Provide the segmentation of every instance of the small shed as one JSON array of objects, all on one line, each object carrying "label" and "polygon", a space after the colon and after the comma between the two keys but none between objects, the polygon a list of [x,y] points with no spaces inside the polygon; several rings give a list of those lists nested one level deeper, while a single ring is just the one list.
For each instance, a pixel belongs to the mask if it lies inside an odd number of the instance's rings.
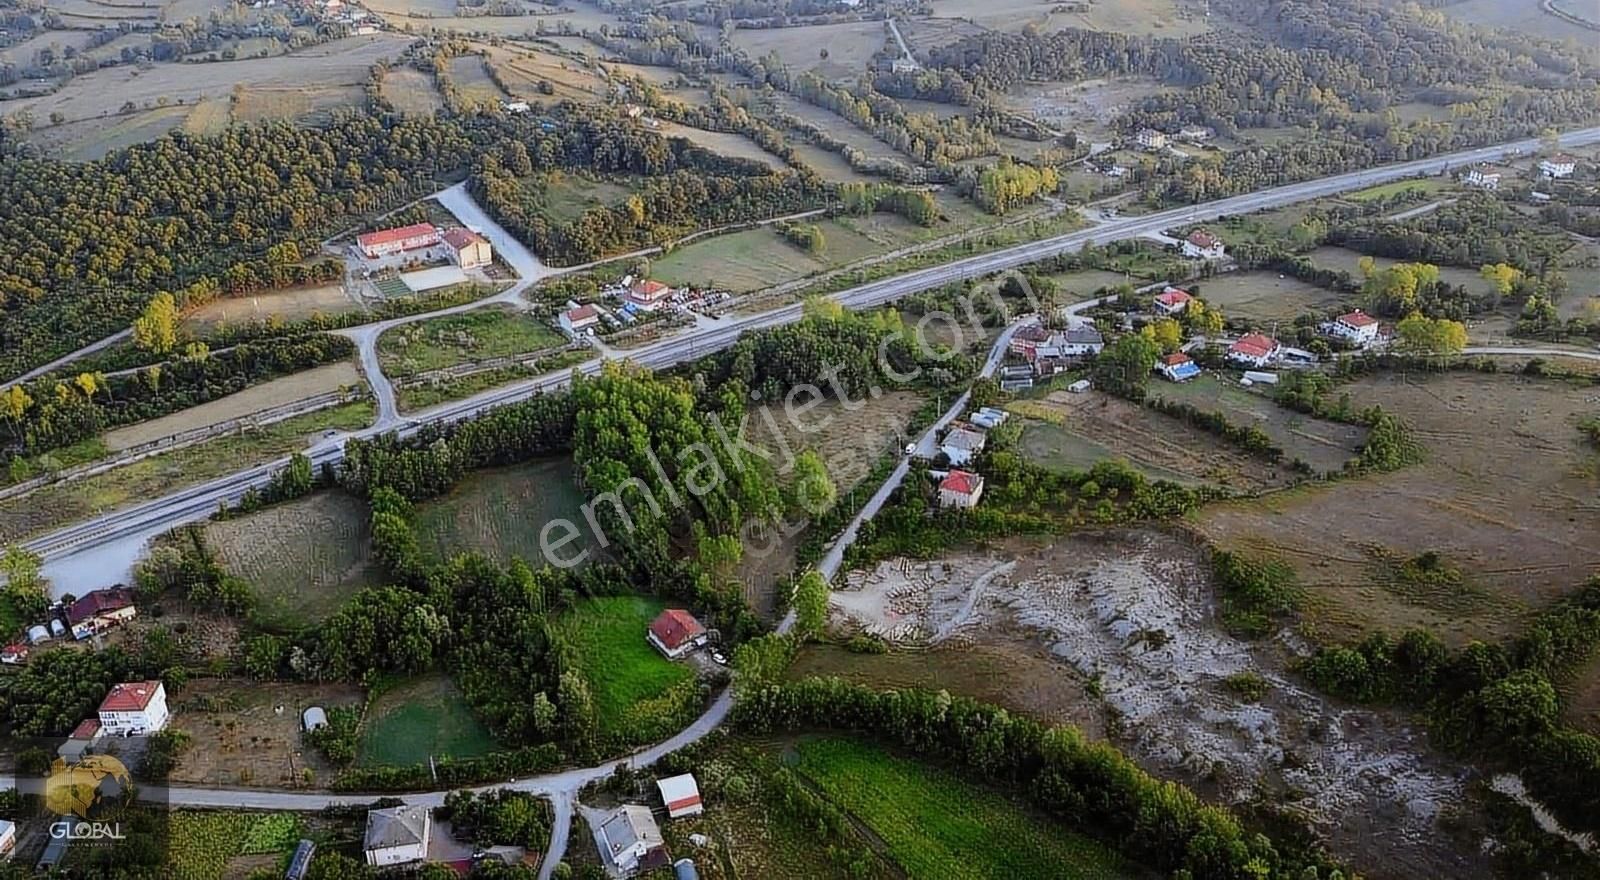
[{"label": "small shed", "polygon": [[1085,393],[1091,389],[1093,383],[1088,379],[1081,379],[1071,383],[1068,387],[1068,391],[1072,393]]},{"label": "small shed", "polygon": [[34,644],[38,644],[50,640],[51,636],[49,631],[43,624],[31,626],[26,633],[29,641]]},{"label": "small shed", "polygon": [[683,858],[674,863],[675,880],[699,880],[699,875],[695,864],[692,859]]},{"label": "small shed", "polygon": [[704,808],[694,775],[688,773],[661,779],[656,782],[670,819],[696,815],[702,813]]},{"label": "small shed", "polygon": [[303,714],[303,728],[306,732],[310,732],[328,726],[328,720],[325,712],[321,707],[313,706],[306,709]]}]

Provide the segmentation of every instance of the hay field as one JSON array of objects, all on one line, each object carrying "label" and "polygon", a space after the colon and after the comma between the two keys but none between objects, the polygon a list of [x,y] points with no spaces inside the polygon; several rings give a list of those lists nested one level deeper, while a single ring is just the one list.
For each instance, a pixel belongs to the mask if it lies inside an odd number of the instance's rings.
[{"label": "hay field", "polygon": [[105,435],[106,445],[113,450],[120,450],[196,428],[217,424],[351,385],[361,385],[364,381],[359,371],[352,362],[330,364],[268,381],[228,396],[169,415],[112,430]]},{"label": "hay field", "polygon": [[444,108],[444,104],[430,75],[410,67],[390,68],[385,75],[381,87],[381,95],[403,113],[421,116],[432,116],[435,112]]},{"label": "hay field", "polygon": [[[1344,386],[1356,407],[1379,405],[1402,416],[1426,451],[1426,461],[1408,469],[1207,508],[1197,518],[1198,529],[1221,546],[1276,557],[1293,565],[1311,597],[1310,619],[1316,632],[1343,635],[1374,628],[1395,631],[1414,624],[1431,628],[1454,640],[1497,637],[1516,631],[1526,614],[1565,594],[1600,567],[1600,504],[1600,453],[1582,444],[1577,419],[1595,412],[1600,395],[1593,386],[1578,387],[1550,380],[1459,372],[1436,377],[1379,375]],[[1382,561],[1408,558],[1431,550],[1462,572],[1472,594],[1420,597],[1396,591],[1383,577]]]},{"label": "hay field", "polygon": [[[487,63],[492,65],[508,89],[518,98],[531,101],[540,100],[547,102],[567,100],[585,103],[603,99],[608,92],[608,85],[602,77],[575,60],[544,52],[490,47]],[[550,95],[540,91],[540,84],[548,82],[553,91]]]},{"label": "hay field", "polygon": [[28,39],[4,48],[0,48],[0,63],[8,63],[23,66],[31,64],[40,50],[50,49],[58,54],[67,49],[82,50],[87,46],[92,35],[87,31],[43,30]]},{"label": "hay field", "polygon": [[665,137],[683,138],[706,149],[729,157],[751,159],[777,169],[786,167],[782,160],[764,150],[751,139],[741,134],[710,131],[661,120],[656,130]]},{"label": "hay field", "polygon": [[[876,21],[862,21],[798,27],[735,30],[733,44],[759,59],[775,51],[784,63],[797,71],[812,70],[827,78],[851,77],[862,73],[875,53],[884,47],[888,35],[884,23]],[[824,46],[828,54],[826,58],[820,56]]]},{"label": "hay field", "polygon": [[[179,64],[162,64],[143,70],[129,66],[105,68],[72,79],[52,95],[0,102],[0,116],[27,108],[40,120],[60,111],[69,121],[100,120],[119,112],[127,101],[138,107],[156,106],[159,102],[193,104],[204,98],[229,98],[236,84],[244,87],[246,99],[234,112],[244,121],[283,115],[285,110],[324,109],[328,100],[322,93],[336,93],[342,103],[359,103],[369,67],[377,60],[397,58],[409,41],[397,35],[381,34],[342,39],[275,58],[210,63],[201,67]],[[319,94],[296,98],[307,91]]]},{"label": "hay field", "polygon": [[72,161],[93,161],[119,149],[153,140],[184,125],[190,114],[190,109],[182,106],[168,106],[104,120],[88,120],[37,129],[29,135],[28,140],[42,151]]},{"label": "hay field", "polygon": [[805,142],[795,141],[792,145],[801,161],[825,180],[840,182],[876,182],[880,178],[857,171],[839,154]]},{"label": "hay field", "polygon": [[834,139],[871,157],[895,158],[904,159],[891,147],[842,117],[827,110],[801,101],[787,95],[780,94],[774,98],[774,105],[779,112],[796,118],[818,128]]},{"label": "hay field", "polygon": [[1222,309],[1225,315],[1249,321],[1264,329],[1269,329],[1275,321],[1287,327],[1295,317],[1308,311],[1320,311],[1341,305],[1344,297],[1339,293],[1271,272],[1250,272],[1221,275],[1198,284],[1198,294],[1210,304]]},{"label": "hay field", "polygon": [[455,87],[459,101],[470,106],[497,106],[509,96],[489,77],[486,59],[476,54],[452,57],[447,64],[448,82]]},{"label": "hay field", "polygon": [[557,518],[571,519],[583,536],[560,550],[565,561],[595,543],[579,508],[584,498],[576,483],[571,458],[553,458],[502,468],[473,471],[446,496],[417,506],[415,523],[421,546],[443,559],[465,551],[478,551],[502,563],[519,556],[536,569],[545,562],[538,535],[545,522]]},{"label": "hay field", "polygon": [[497,751],[498,744],[472,713],[457,686],[444,674],[432,674],[408,681],[385,690],[374,698],[364,721],[357,762],[360,766],[389,765],[408,766],[427,762],[430,757],[473,757]]},{"label": "hay field", "polygon": [[201,334],[225,324],[250,323],[276,318],[291,321],[305,319],[317,314],[330,315],[359,310],[363,307],[344,293],[342,286],[336,285],[283,289],[245,296],[221,297],[186,315],[183,322],[187,330]]}]

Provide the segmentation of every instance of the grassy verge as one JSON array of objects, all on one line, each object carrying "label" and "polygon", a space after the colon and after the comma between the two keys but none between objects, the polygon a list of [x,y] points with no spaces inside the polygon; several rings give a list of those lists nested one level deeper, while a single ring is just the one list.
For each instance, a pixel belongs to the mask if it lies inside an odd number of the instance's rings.
[{"label": "grassy verge", "polygon": [[1013,880],[1053,880],[1144,876],[1142,872],[1093,840],[1053,827],[1002,796],[972,785],[943,771],[892,755],[875,746],[851,740],[825,739],[800,743],[798,769],[835,802],[865,824],[912,880],[958,880],[1003,877]]},{"label": "grassy verge", "polygon": [[329,429],[349,430],[365,427],[374,420],[374,408],[370,401],[356,401],[151,457],[100,474],[46,488],[0,503],[0,542],[10,542],[142,500],[150,499],[303,449],[309,439]]},{"label": "grassy verge", "polygon": [[562,345],[565,341],[559,333],[529,314],[512,310],[486,308],[400,326],[385,333],[378,340],[379,359],[384,371],[391,376],[402,376],[442,369],[473,361],[523,354]]},{"label": "grassy verge", "polygon": [[491,370],[457,378],[396,389],[397,405],[401,413],[411,413],[444,403],[459,400],[481,392],[533,377],[559,371],[591,359],[595,355],[589,350],[562,351],[561,353],[535,361],[532,365],[521,365]]}]

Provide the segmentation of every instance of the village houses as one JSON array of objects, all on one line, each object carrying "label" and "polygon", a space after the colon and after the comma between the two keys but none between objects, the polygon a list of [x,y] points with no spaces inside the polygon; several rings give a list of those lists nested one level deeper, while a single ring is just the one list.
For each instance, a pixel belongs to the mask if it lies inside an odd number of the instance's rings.
[{"label": "village houses", "polygon": [[1225,258],[1225,246],[1220,238],[1211,232],[1204,230],[1195,230],[1184,239],[1181,246],[1183,256],[1188,259],[1219,260]]},{"label": "village houses", "polygon": [[440,241],[438,229],[432,223],[420,223],[407,226],[381,230],[358,236],[357,242],[362,255],[369,259],[378,259],[396,255],[409,251],[435,247]]},{"label": "village houses", "polygon": [[1571,176],[1576,172],[1578,160],[1569,154],[1559,153],[1541,160],[1538,165],[1539,171],[1545,176],[1551,178],[1563,178]]},{"label": "village houses", "polygon": [[1490,191],[1499,190],[1503,172],[1493,166],[1486,163],[1474,166],[1466,171],[1461,177],[1461,181],[1464,185]]},{"label": "village houses", "polygon": [[98,707],[98,717],[101,733],[108,736],[140,736],[158,732],[166,726],[169,714],[164,686],[159,679],[115,684]]},{"label": "village houses", "polygon": [[1259,368],[1267,366],[1275,360],[1280,352],[1281,346],[1278,341],[1262,334],[1253,333],[1242,337],[1231,345],[1227,352],[1226,358],[1232,364],[1249,368]]},{"label": "village houses", "polygon": [[1168,380],[1174,382],[1183,382],[1200,375],[1200,369],[1189,355],[1181,352],[1175,352],[1164,356],[1157,362],[1156,371]]},{"label": "village houses", "polygon": [[1354,346],[1364,348],[1376,342],[1379,335],[1379,321],[1372,316],[1364,313],[1359,309],[1351,312],[1337,316],[1334,320],[1323,325],[1327,334],[1344,340]]}]

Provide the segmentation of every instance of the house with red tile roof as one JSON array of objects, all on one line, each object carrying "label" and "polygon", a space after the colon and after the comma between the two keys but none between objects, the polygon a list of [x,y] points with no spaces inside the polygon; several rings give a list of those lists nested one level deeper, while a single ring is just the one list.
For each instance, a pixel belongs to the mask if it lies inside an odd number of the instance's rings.
[{"label": "house with red tile roof", "polygon": [[79,598],[66,608],[66,618],[75,639],[81,640],[114,627],[134,618],[137,614],[132,591],[122,586],[90,592]]},{"label": "house with red tile roof", "polygon": [[704,626],[688,611],[681,609],[666,609],[650,625],[647,637],[649,642],[670,659],[678,659],[706,643],[708,637]]},{"label": "house with red tile roof", "polygon": [[1154,305],[1157,312],[1167,316],[1174,316],[1184,311],[1194,297],[1187,291],[1177,287],[1167,286],[1162,293],[1157,295],[1154,299]]},{"label": "house with red tile roof", "polygon": [[101,729],[105,735],[146,735],[161,730],[167,722],[169,715],[164,686],[158,679],[114,684],[101,703],[97,712]]},{"label": "house with red tile roof", "polygon": [[407,226],[380,230],[358,236],[357,242],[362,254],[369,259],[376,259],[418,249],[433,247],[439,243],[440,237],[438,229],[430,223],[420,223]]},{"label": "house with red tile roof", "polygon": [[600,323],[600,313],[597,307],[591,304],[584,304],[563,312],[558,319],[561,328],[570,335],[574,336]]},{"label": "house with red tile roof", "polygon": [[674,292],[673,288],[659,281],[642,279],[632,285],[626,297],[626,302],[643,311],[654,311],[669,299]]},{"label": "house with red tile roof", "polygon": [[1165,378],[1173,382],[1183,382],[1198,376],[1201,372],[1190,356],[1182,352],[1176,352],[1164,356],[1157,362],[1156,371]]},{"label": "house with red tile roof", "polygon": [[1324,326],[1329,335],[1341,338],[1355,345],[1364,347],[1376,341],[1379,335],[1379,323],[1378,319],[1359,310],[1340,315]]},{"label": "house with red tile roof", "polygon": [[1182,250],[1184,257],[1192,259],[1219,260],[1225,256],[1225,247],[1221,239],[1213,233],[1202,229],[1191,232],[1182,243]]},{"label": "house with red tile roof", "polygon": [[447,230],[441,235],[440,239],[458,267],[464,270],[468,270],[485,267],[492,263],[492,248],[487,240],[473,231],[460,227]]},{"label": "house with red tile roof", "polygon": [[1256,368],[1267,366],[1274,360],[1282,349],[1278,341],[1262,334],[1249,334],[1234,342],[1227,352],[1227,361],[1240,366]]},{"label": "house with red tile roof", "polygon": [[979,503],[984,487],[984,478],[978,473],[956,469],[949,472],[938,484],[938,500],[941,508],[971,509]]}]

